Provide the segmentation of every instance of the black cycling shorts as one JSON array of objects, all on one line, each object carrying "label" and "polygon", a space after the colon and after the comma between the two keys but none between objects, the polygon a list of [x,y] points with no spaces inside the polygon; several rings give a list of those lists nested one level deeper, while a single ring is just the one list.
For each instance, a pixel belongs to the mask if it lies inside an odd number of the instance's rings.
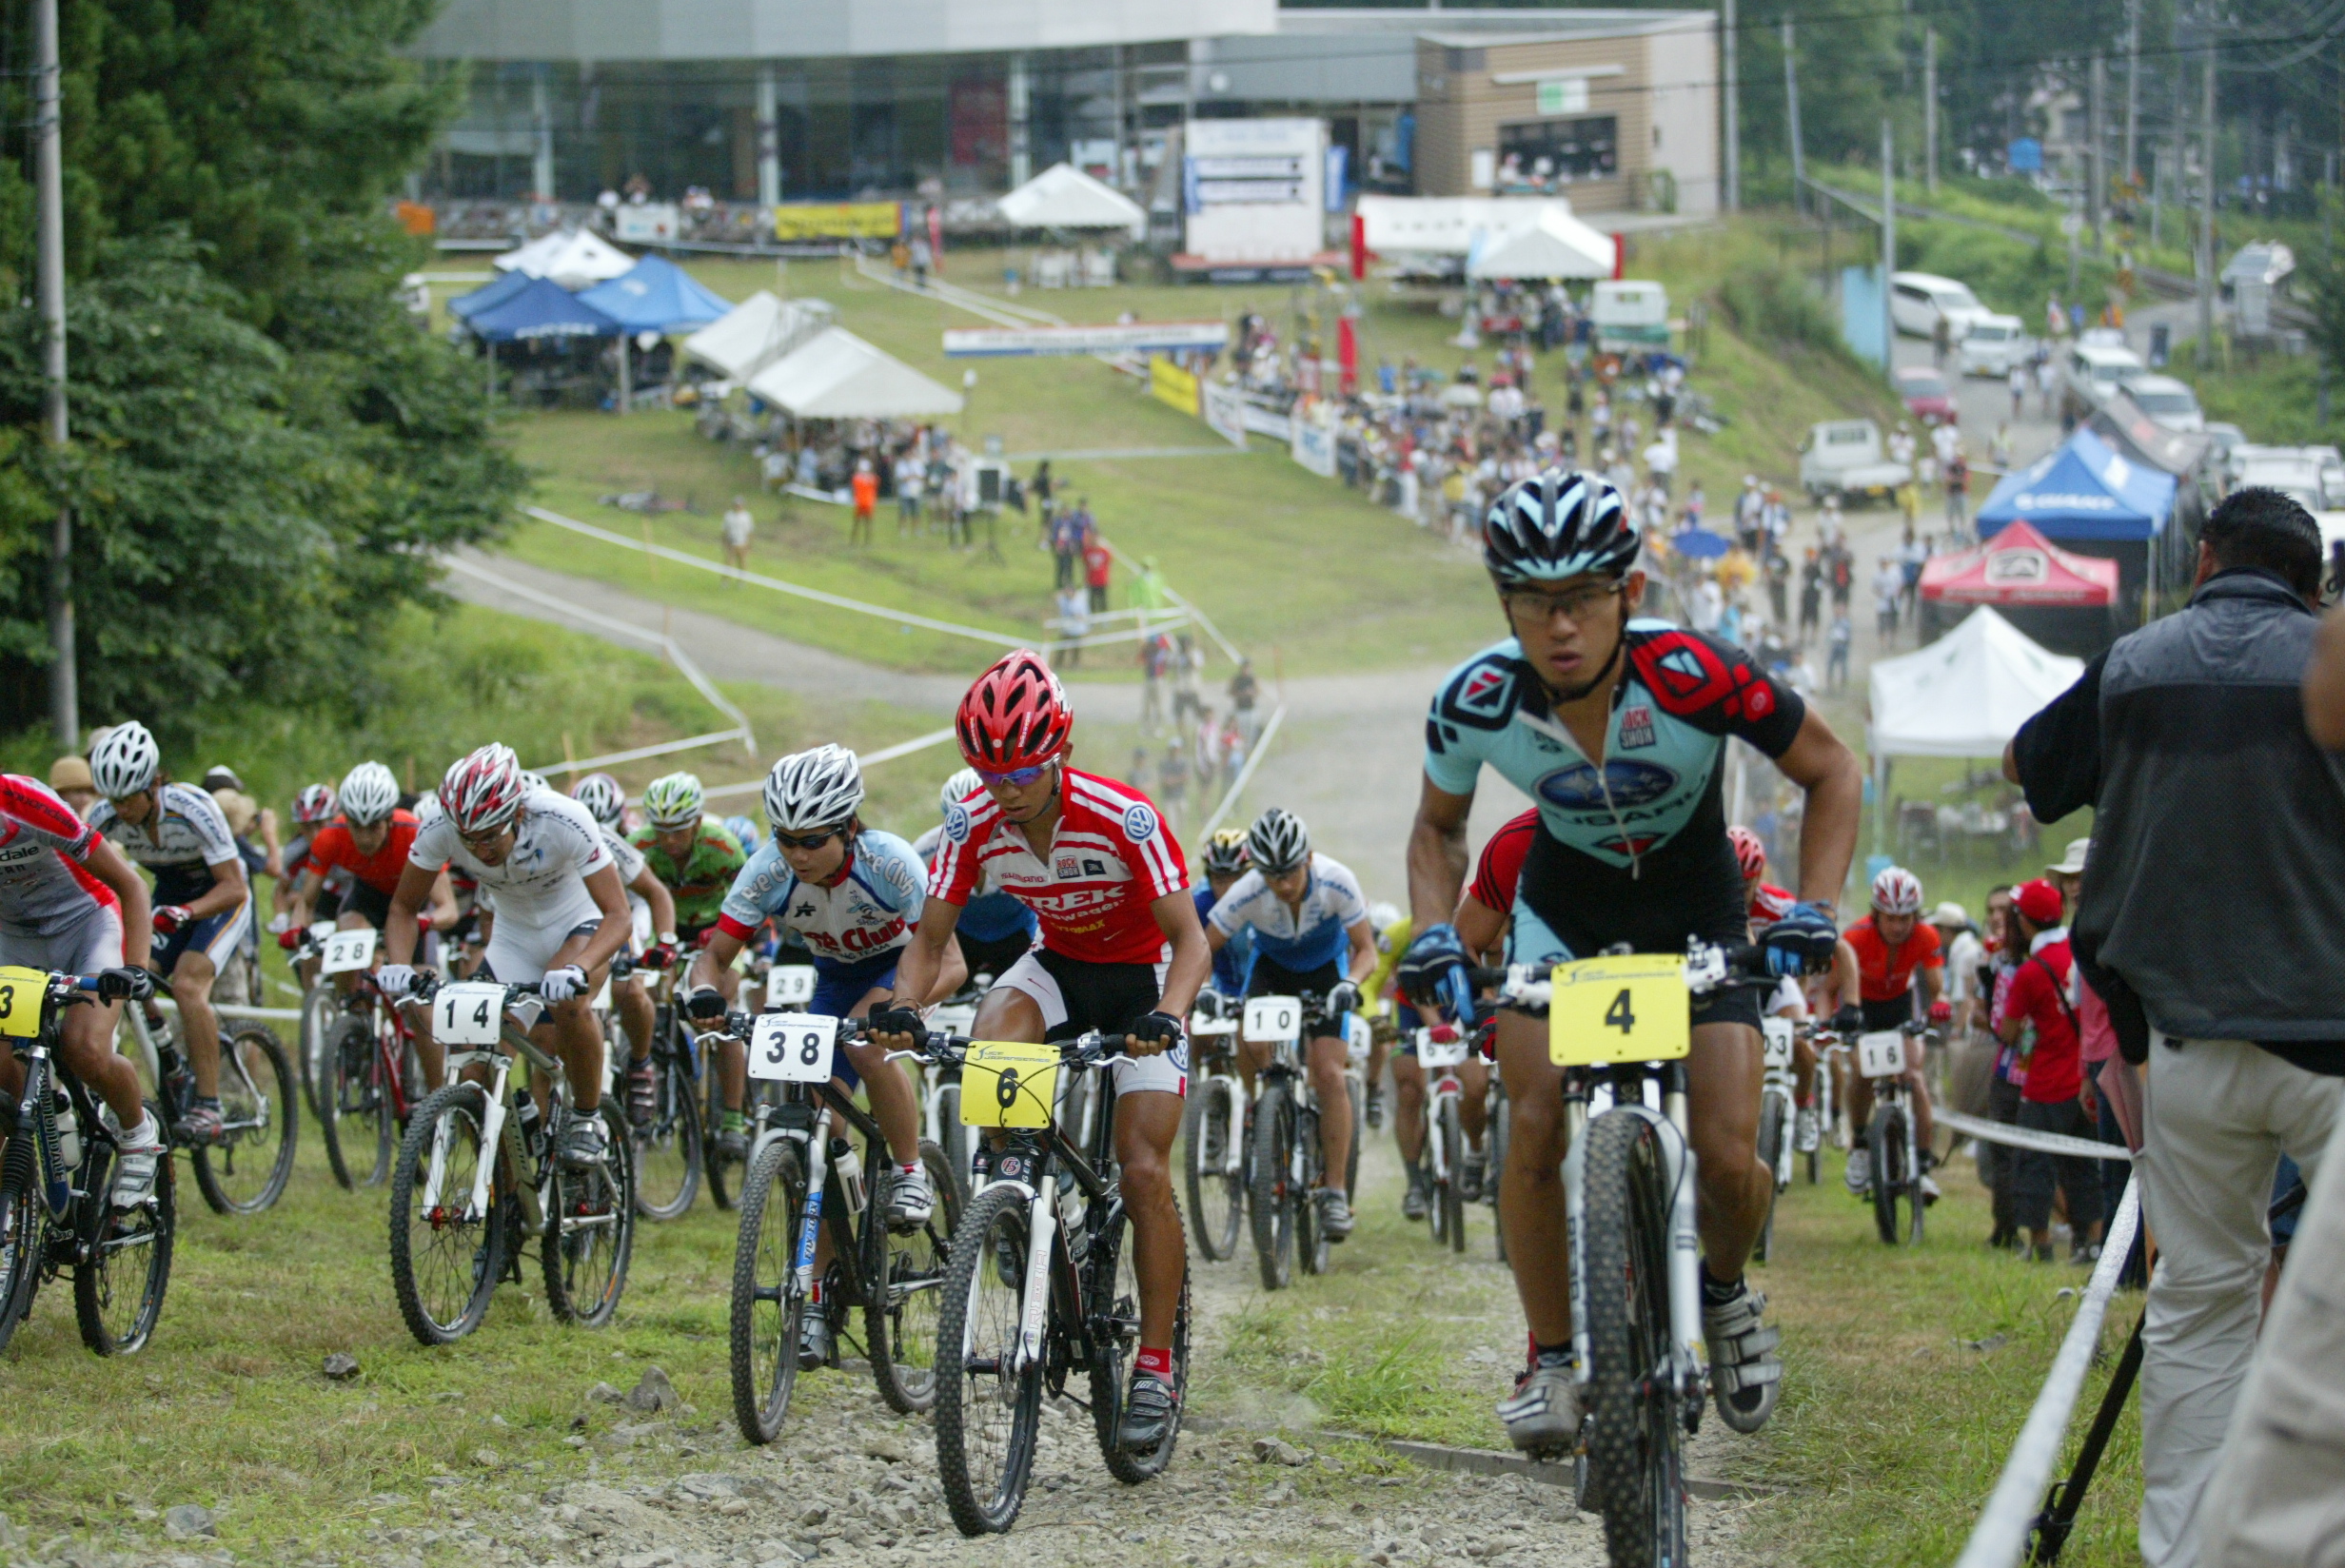
[{"label": "black cycling shorts", "polygon": [[1045,1039],[1054,1042],[1074,1039],[1089,1031],[1120,1032],[1155,1008],[1162,994],[1158,965],[1147,964],[1099,963],[1074,959],[1044,948],[1035,948],[1026,955],[1040,966],[1056,984],[1066,1013],[1065,1022],[1048,1027]]},{"label": "black cycling shorts", "polygon": [[1034,933],[1018,931],[1004,937],[990,939],[975,938],[957,929],[955,935],[971,976],[985,975],[998,977],[1026,954],[1035,944]]},{"label": "black cycling shorts", "polygon": [[362,881],[354,881],[340,904],[337,913],[353,913],[362,916],[380,932],[385,929],[390,911],[390,896]]},{"label": "black cycling shorts", "polygon": [[[1265,957],[1257,956],[1247,989],[1249,998],[1269,995],[1292,996],[1313,993],[1324,999],[1344,977],[1333,961],[1308,971],[1291,971]],[[1324,1015],[1307,1024],[1307,1033],[1310,1038],[1344,1038],[1343,1015]]]},{"label": "black cycling shorts", "polygon": [[1917,1016],[1914,992],[1910,988],[1897,996],[1882,1001],[1861,1000],[1862,1027],[1865,1032],[1899,1029],[1914,1022]]}]

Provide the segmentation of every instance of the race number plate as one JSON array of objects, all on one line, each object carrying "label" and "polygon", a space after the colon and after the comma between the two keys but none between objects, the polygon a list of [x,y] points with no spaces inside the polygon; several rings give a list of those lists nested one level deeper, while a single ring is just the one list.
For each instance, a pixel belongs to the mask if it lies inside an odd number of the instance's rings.
[{"label": "race number plate", "polygon": [[338,928],[332,920],[312,923],[306,930],[306,935],[312,944],[322,946],[336,933]]},{"label": "race number plate", "polygon": [[1299,1037],[1303,1006],[1298,998],[1286,996],[1262,996],[1247,1000],[1243,1027],[1245,1036],[1251,1041],[1273,1043],[1291,1043]]},{"label": "race number plate", "polygon": [[0,966],[0,1035],[16,1038],[30,1038],[39,1035],[48,980],[47,972],[23,967]]},{"label": "race number plate", "polygon": [[786,965],[774,967],[767,975],[765,985],[765,998],[769,1005],[795,1005],[808,1003],[814,997],[817,976],[814,968],[808,965]]},{"label": "race number plate", "polygon": [[1635,954],[1585,959],[1559,965],[1553,970],[1550,1008],[1550,1060],[1563,1067],[1679,1059],[1688,1054],[1690,1038],[1689,999],[1682,956],[1664,954]]},{"label": "race number plate", "polygon": [[1058,1046],[1020,1042],[972,1042],[965,1057],[960,1102],[962,1123],[968,1127],[1038,1128],[1050,1125],[1054,1099],[1055,1081],[1060,1063]]},{"label": "race number plate", "polygon": [[1791,1020],[1780,1017],[1770,1017],[1763,1020],[1763,1053],[1764,1066],[1769,1068],[1788,1068],[1793,1062],[1795,1028]]},{"label": "race number plate", "polygon": [[832,1016],[788,1012],[761,1013],[755,1022],[748,1068],[750,1075],[762,1080],[821,1084],[831,1078],[838,1020]]},{"label": "race number plate", "polygon": [[457,983],[442,986],[433,998],[431,1012],[434,1040],[442,1046],[479,1047],[497,1044],[501,1036],[505,991],[502,985],[490,983]]},{"label": "race number plate", "polygon": [[1365,1065],[1372,1053],[1373,1038],[1371,1023],[1362,1013],[1355,1011],[1347,1015],[1345,1021],[1348,1061],[1354,1066]]},{"label": "race number plate", "polygon": [[1905,1037],[1901,1031],[1867,1031],[1858,1037],[1858,1061],[1860,1073],[1868,1079],[1902,1076],[1906,1069]]},{"label": "race number plate", "polygon": [[371,967],[379,935],[371,927],[346,931],[335,930],[327,936],[323,947],[321,969],[325,974],[333,974],[362,970]]},{"label": "race number plate", "polygon": [[[1420,1029],[1417,1032],[1416,1052],[1420,1068],[1429,1071],[1449,1069],[1463,1063],[1470,1051],[1469,1042],[1453,1029]],[[1436,1036],[1444,1034],[1448,1035],[1447,1040]]]}]

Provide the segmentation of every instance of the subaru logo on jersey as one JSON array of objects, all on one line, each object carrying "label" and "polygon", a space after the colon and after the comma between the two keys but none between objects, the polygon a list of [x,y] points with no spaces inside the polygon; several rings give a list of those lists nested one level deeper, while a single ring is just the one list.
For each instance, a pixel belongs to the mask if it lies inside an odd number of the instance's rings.
[{"label": "subaru logo on jersey", "polygon": [[945,836],[955,843],[966,842],[970,829],[970,819],[968,812],[962,805],[956,803],[949,808],[944,815],[943,830]]},{"label": "subaru logo on jersey", "polygon": [[1079,875],[1079,866],[1076,857],[1069,854],[1057,858],[1055,865],[1055,875],[1062,879],[1071,879]]},{"label": "subaru logo on jersey", "polygon": [[1122,817],[1123,830],[1128,839],[1135,843],[1143,842],[1156,832],[1157,818],[1155,813],[1148,805],[1136,803],[1127,809]]},{"label": "subaru logo on jersey", "polygon": [[1620,746],[1626,750],[1652,746],[1655,742],[1655,730],[1650,707],[1644,704],[1632,704],[1623,709],[1620,724]]},{"label": "subaru logo on jersey", "polygon": [[1577,811],[1643,806],[1661,798],[1677,786],[1680,777],[1674,771],[1651,762],[1616,759],[1606,761],[1601,774],[1586,762],[1547,774],[1538,781],[1537,793],[1543,799],[1563,809]]}]

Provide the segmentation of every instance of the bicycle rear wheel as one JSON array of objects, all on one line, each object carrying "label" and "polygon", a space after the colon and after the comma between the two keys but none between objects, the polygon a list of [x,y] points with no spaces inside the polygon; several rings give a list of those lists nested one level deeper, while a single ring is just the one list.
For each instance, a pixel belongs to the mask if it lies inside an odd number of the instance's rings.
[{"label": "bicycle rear wheel", "polygon": [[1510,1105],[1503,1085],[1493,1072],[1488,1095],[1488,1128],[1486,1139],[1489,1153],[1488,1173],[1486,1179],[1486,1194],[1492,1207],[1494,1242],[1497,1259],[1502,1263],[1508,1262],[1507,1240],[1499,1196],[1507,1163],[1511,1128]]},{"label": "bicycle rear wheel", "polygon": [[1783,1142],[1788,1133],[1786,1101],[1780,1093],[1766,1092],[1763,1094],[1762,1116],[1757,1147],[1757,1158],[1769,1173],[1769,1197],[1767,1212],[1752,1253],[1753,1262],[1764,1264],[1769,1259],[1777,1186],[1773,1174],[1778,1165]]},{"label": "bicycle rear wheel", "polygon": [[1231,1170],[1232,1141],[1242,1134],[1236,1081],[1216,1073],[1194,1084],[1185,1110],[1184,1165],[1192,1230],[1202,1255],[1210,1261],[1225,1261],[1235,1255],[1245,1213],[1245,1185],[1242,1165]]},{"label": "bicycle rear wheel", "polygon": [[916,1414],[932,1408],[936,1396],[937,1322],[947,1258],[963,1208],[961,1185],[954,1180],[947,1154],[936,1142],[923,1140],[919,1150],[936,1198],[929,1222],[908,1233],[894,1232],[883,1221],[884,1199],[877,1189],[868,1196],[872,1209],[865,1221],[867,1258],[865,1273],[873,1291],[865,1305],[867,1355],[883,1401],[899,1414]]},{"label": "bicycle rear wheel", "polygon": [[659,1223],[678,1218],[691,1208],[702,1178],[702,1131],[696,1088],[683,1061],[671,1054],[655,1052],[655,1105],[651,1123],[640,1129],[630,1127],[634,1145],[637,1208],[643,1217]]},{"label": "bicycle rear wheel", "polygon": [[1299,1088],[1291,1202],[1295,1205],[1296,1258],[1307,1274],[1325,1274],[1330,1264],[1332,1245],[1320,1220],[1317,1194],[1327,1182],[1320,1115],[1314,1107],[1301,1103]]},{"label": "bicycle rear wheel", "polygon": [[1581,1263],[1586,1271],[1590,1365],[1586,1373],[1588,1503],[1604,1515],[1608,1558],[1615,1568],[1678,1568],[1685,1560],[1684,1433],[1677,1392],[1672,1385],[1667,1266],[1669,1187],[1661,1136],[1651,1121],[1626,1111],[1601,1114],[1588,1127],[1584,1168],[1586,1217]]},{"label": "bicycle rear wheel", "polygon": [[502,1208],[517,1200],[491,1173],[486,1207],[476,1213],[471,1206],[477,1173],[494,1152],[483,1148],[482,1134],[488,1102],[482,1085],[459,1082],[436,1092],[418,1108],[400,1146],[389,1190],[389,1245],[393,1286],[404,1322],[418,1342],[429,1346],[453,1343],[480,1326],[506,1263],[508,1235]]},{"label": "bicycle rear wheel", "polygon": [[1172,1383],[1178,1399],[1172,1426],[1158,1444],[1143,1452],[1127,1452],[1117,1441],[1128,1396],[1127,1375],[1141,1343],[1140,1289],[1134,1259],[1133,1232],[1127,1212],[1117,1201],[1092,1245],[1085,1303],[1087,1328],[1092,1346],[1091,1406],[1103,1457],[1110,1472],[1126,1484],[1139,1484],[1160,1474],[1169,1463],[1177,1443],[1180,1409],[1185,1399],[1190,1335],[1190,1301],[1186,1266],[1176,1309],[1172,1347]]},{"label": "bicycle rear wheel", "polygon": [[636,1219],[632,1142],[624,1118],[607,1100],[594,1112],[568,1111],[570,1116],[599,1116],[603,1123],[605,1156],[601,1165],[573,1171],[555,1161],[550,1202],[541,1246],[548,1305],[559,1320],[599,1328],[611,1321],[624,1287]]},{"label": "bicycle rear wheel", "polygon": [[[702,1107],[702,1167],[714,1206],[721,1211],[734,1208],[738,1191],[744,1190],[748,1179],[740,1159],[723,1154],[718,1138],[724,1114],[719,1065],[715,1059],[718,1048],[713,1036],[702,1043],[701,1080],[705,1095]],[[754,1080],[748,1086],[748,1094],[754,1098],[759,1086]],[[752,1103],[745,1099],[744,1108]]]},{"label": "bicycle rear wheel", "polygon": [[[1444,1235],[1453,1252],[1462,1254],[1466,1248],[1465,1205],[1456,1170],[1452,1169],[1448,1179],[1442,1183],[1436,1195],[1441,1217],[1436,1235]],[[1463,1132],[1460,1100],[1454,1096],[1443,1096],[1439,1103],[1439,1119],[1443,1145],[1453,1164],[1463,1159],[1467,1147]]]},{"label": "bicycle rear wheel", "polygon": [[797,1225],[805,1205],[805,1183],[796,1147],[777,1138],[752,1161],[741,1188],[730,1307],[730,1369],[735,1414],[744,1439],[755,1444],[770,1443],[779,1435],[793,1393],[798,1368],[798,1341],[802,1299],[798,1290],[793,1264]]},{"label": "bicycle rear wheel", "polygon": [[222,1113],[227,1133],[222,1142],[194,1148],[193,1165],[198,1186],[209,1206],[220,1214],[252,1214],[270,1208],[284,1192],[293,1167],[299,1121],[296,1076],[290,1061],[272,1029],[249,1023],[222,1037],[218,1080]]},{"label": "bicycle rear wheel", "polygon": [[1348,1201],[1356,1202],[1358,1172],[1362,1149],[1368,1130],[1366,1117],[1366,1090],[1364,1083],[1358,1076],[1348,1073],[1346,1077],[1347,1096],[1350,1104],[1351,1135],[1348,1152],[1344,1186]]},{"label": "bicycle rear wheel", "polygon": [[1002,1182],[976,1195],[954,1237],[939,1306],[938,1342],[949,1373],[937,1381],[935,1414],[939,1477],[954,1521],[964,1537],[1008,1532],[1020,1511],[1033,1466],[1040,1420],[1043,1371],[1040,1359],[1016,1366],[1012,1361],[1018,1343],[1033,1199],[1020,1186]]},{"label": "bicycle rear wheel", "polygon": [[970,1128],[963,1125],[960,1110],[962,1087],[956,1074],[937,1086],[937,1109],[938,1142],[962,1201],[965,1205],[973,1178],[973,1150]]},{"label": "bicycle rear wheel", "polygon": [[303,1094],[313,1114],[323,1119],[325,1112],[320,1091],[323,1076],[324,1056],[332,1029],[340,998],[332,984],[322,979],[304,990],[299,1009],[301,1015],[297,1028],[297,1049]]},{"label": "bicycle rear wheel", "polygon": [[1292,1159],[1296,1136],[1296,1118],[1291,1087],[1281,1081],[1265,1084],[1253,1110],[1252,1186],[1249,1198],[1252,1236],[1264,1289],[1284,1289],[1291,1281],[1296,1237],[1296,1205]]},{"label": "bicycle rear wheel", "polygon": [[[82,1339],[89,1350],[102,1357],[135,1353],[149,1342],[159,1318],[170,1270],[176,1227],[176,1165],[168,1153],[157,1161],[152,1196],[145,1205],[119,1211],[110,1204],[114,1150],[111,1142],[101,1140],[86,1164],[88,1195],[76,1201],[74,1215],[87,1261],[76,1264],[73,1282],[76,1317]],[[283,1106],[289,1118],[292,1103],[289,1095]]]},{"label": "bicycle rear wheel", "polygon": [[34,1141],[29,1136],[12,1137],[4,1157],[0,1159],[0,1350],[4,1350],[30,1303],[45,1248],[43,1209],[36,1188]]}]

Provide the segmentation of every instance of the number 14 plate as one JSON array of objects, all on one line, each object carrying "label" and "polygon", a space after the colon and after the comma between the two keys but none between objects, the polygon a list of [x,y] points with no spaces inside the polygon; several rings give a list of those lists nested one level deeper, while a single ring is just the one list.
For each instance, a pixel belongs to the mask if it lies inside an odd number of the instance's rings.
[{"label": "number 14 plate", "polygon": [[1690,994],[1685,981],[1683,956],[1668,954],[1637,954],[1592,958],[1558,965],[1553,971],[1550,1009],[1550,1061],[1564,1067],[1677,1059],[1688,1054]]}]

